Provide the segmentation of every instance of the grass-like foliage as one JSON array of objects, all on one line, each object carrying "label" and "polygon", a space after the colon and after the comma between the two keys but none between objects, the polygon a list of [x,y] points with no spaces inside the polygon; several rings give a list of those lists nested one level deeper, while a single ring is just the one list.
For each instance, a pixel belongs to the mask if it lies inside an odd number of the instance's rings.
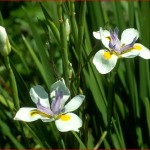
[{"label": "grass-like foliage", "polygon": [[[126,1],[116,2],[112,1],[108,2],[102,1],[84,1],[80,2],[68,1],[65,2],[57,1],[51,2],[1,2],[0,25],[5,28],[7,34],[3,36],[5,31],[1,27],[0,32],[0,136],[0,148],[58,148],[62,149],[71,148],[93,149],[104,148],[150,148],[150,68],[149,64],[150,34],[150,23],[149,19],[150,7],[150,2]],[[14,118],[19,109],[23,107],[35,107],[37,104],[37,108],[29,112],[30,119],[24,117],[24,110],[18,115],[23,117],[15,121]],[[69,121],[72,110],[74,114],[82,120],[75,121],[64,129],[61,124],[60,120]],[[121,34],[125,30],[130,28],[134,29],[135,38],[129,31],[125,39],[121,41],[132,39],[131,43],[120,43]],[[131,55],[123,59],[126,53],[132,51],[137,57]],[[68,100],[62,108],[61,103],[67,95]],[[45,97],[50,100],[50,105],[45,105],[44,99]],[[37,114],[38,119],[32,120]],[[43,100],[39,99],[45,94]],[[52,111],[46,109],[50,106]],[[62,83],[55,85],[58,81]],[[43,123],[45,117],[47,121]],[[98,40],[93,36],[97,36]],[[52,102],[51,100],[57,100]]]}]

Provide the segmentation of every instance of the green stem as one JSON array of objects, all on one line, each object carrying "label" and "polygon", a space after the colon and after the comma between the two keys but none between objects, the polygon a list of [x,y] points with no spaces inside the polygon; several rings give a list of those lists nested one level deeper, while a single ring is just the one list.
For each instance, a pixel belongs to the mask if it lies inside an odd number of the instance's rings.
[{"label": "green stem", "polygon": [[60,2],[57,7],[58,15],[60,26],[60,32],[61,46],[62,60],[63,66],[64,76],[66,83],[67,87],[69,87],[69,79],[68,64],[68,59],[67,44],[67,40],[65,26],[62,14],[62,2]]},{"label": "green stem", "polygon": [[[10,81],[12,89],[13,98],[15,109],[17,109],[17,111],[20,107],[19,98],[18,97],[18,93],[16,81],[14,74],[9,61],[9,56],[7,56],[6,58],[5,56],[5,61],[6,67],[9,73],[10,77]],[[23,138],[26,146],[28,146],[28,142],[25,137],[25,133],[23,129],[22,134]],[[20,129],[21,131],[23,127],[21,123],[18,123]],[[11,135],[9,137],[14,143],[15,141]]]},{"label": "green stem", "polygon": [[104,131],[98,142],[94,148],[94,150],[97,150],[105,138],[108,132],[106,131]]},{"label": "green stem", "polygon": [[83,41],[84,29],[85,20],[86,6],[86,1],[83,1],[81,4],[80,9],[79,16],[80,14],[79,18],[78,33],[78,45],[77,45],[79,57],[79,71],[81,68],[81,66],[83,62],[82,57],[82,45]]},{"label": "green stem", "polygon": [[73,36],[75,45],[76,47],[77,43],[78,31],[75,17],[75,9],[74,2],[70,2],[71,15],[70,19],[71,23],[71,27],[72,31],[71,29]]},{"label": "green stem", "polygon": [[116,66],[110,74],[109,82],[108,97],[108,105],[107,109],[108,107],[107,114],[107,119],[108,123],[107,121],[108,126],[107,124],[108,131],[109,130],[111,123],[111,121],[113,113],[114,99],[115,99],[114,90],[115,77],[120,63],[120,60],[118,61]]},{"label": "green stem", "polygon": [[72,132],[73,134],[80,144],[82,149],[86,149],[86,147],[81,140],[77,134],[73,131]]},{"label": "green stem", "polygon": [[11,85],[12,87],[12,91],[14,103],[16,109],[19,109],[20,107],[18,95],[18,92],[15,78],[14,74],[9,61],[9,57],[7,57],[9,56],[5,57],[5,60],[6,66],[9,72]]}]

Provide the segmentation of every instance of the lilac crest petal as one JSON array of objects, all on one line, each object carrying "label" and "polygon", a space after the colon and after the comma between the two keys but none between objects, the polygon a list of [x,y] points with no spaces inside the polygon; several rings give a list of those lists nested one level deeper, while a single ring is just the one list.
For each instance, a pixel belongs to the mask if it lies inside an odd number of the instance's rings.
[{"label": "lilac crest petal", "polygon": [[61,109],[60,107],[61,101],[63,97],[63,92],[61,91],[58,92],[56,89],[55,93],[56,91],[56,99],[52,101],[51,108],[54,114],[60,113]]},{"label": "lilac crest petal", "polygon": [[119,28],[118,30],[117,26],[114,30],[114,34],[117,38],[118,36]]},{"label": "lilac crest petal", "polygon": [[122,47],[120,51],[122,52],[129,49],[133,47],[137,39],[137,37],[135,37],[131,43],[126,45]]},{"label": "lilac crest petal", "polygon": [[57,90],[59,94],[61,91],[63,94],[62,100],[60,102],[60,108],[63,108],[65,103],[69,98],[70,96],[70,92],[68,88],[66,86],[64,82],[64,81],[58,80],[60,81],[55,82],[51,87],[51,90],[49,91],[51,91],[50,95],[52,102],[56,99],[57,96],[55,91]]},{"label": "lilac crest petal", "polygon": [[58,93],[62,92],[64,96],[65,95],[69,97],[70,97],[70,93],[69,89],[68,89],[63,81],[60,80],[56,82],[51,86],[50,91],[51,91],[50,95],[53,101],[54,98],[55,100],[55,92],[57,89]]},{"label": "lilac crest petal", "polygon": [[114,49],[115,48],[115,44],[114,46],[111,41],[109,41],[109,45],[110,49]]},{"label": "lilac crest petal", "polygon": [[111,28],[110,30],[110,34],[111,40],[113,40],[114,41],[116,37],[115,37],[113,32]]},{"label": "lilac crest petal", "polygon": [[119,31],[117,27],[116,29],[115,27],[114,32],[110,29],[110,35],[111,41],[110,39],[109,45],[110,49],[112,49],[117,52],[119,52],[120,51],[121,43],[118,38],[118,31]]},{"label": "lilac crest petal", "polygon": [[49,107],[45,107],[41,105],[39,98],[38,101],[36,105],[38,110],[47,114],[52,115],[53,115],[53,113],[50,109]]}]

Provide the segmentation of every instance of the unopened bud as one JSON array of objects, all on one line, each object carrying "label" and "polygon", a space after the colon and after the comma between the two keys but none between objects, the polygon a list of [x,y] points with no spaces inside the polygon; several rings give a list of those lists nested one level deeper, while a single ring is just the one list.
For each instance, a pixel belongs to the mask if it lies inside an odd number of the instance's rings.
[{"label": "unopened bud", "polygon": [[6,31],[4,27],[0,26],[0,53],[2,56],[6,56],[10,53],[11,49],[11,48],[8,37]]}]

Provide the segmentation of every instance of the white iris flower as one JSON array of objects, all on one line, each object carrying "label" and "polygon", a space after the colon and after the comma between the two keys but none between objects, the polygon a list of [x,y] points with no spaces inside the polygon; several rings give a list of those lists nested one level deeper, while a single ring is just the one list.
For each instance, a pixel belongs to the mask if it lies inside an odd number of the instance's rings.
[{"label": "white iris flower", "polygon": [[115,28],[114,31],[110,30],[111,31],[105,30],[104,31],[101,27],[100,30],[96,32],[93,32],[93,36],[97,39],[99,39],[101,40],[103,44],[107,49],[102,49],[98,51],[95,55],[93,59],[93,62],[97,69],[101,74],[105,74],[110,72],[115,66],[117,62],[118,58],[123,58],[121,57],[128,58],[132,58],[138,56],[139,56],[145,59],[150,59],[150,52],[148,48],[139,43],[135,43],[137,40],[139,36],[139,34],[137,30],[133,28],[130,28],[123,31],[121,36],[121,40],[118,39],[118,28]]},{"label": "white iris flower", "polygon": [[50,90],[51,90],[50,96],[51,100],[51,106],[49,103],[49,98],[47,93],[42,86],[38,85],[31,88],[30,93],[31,98],[34,103],[36,104],[37,108],[29,107],[23,107],[19,109],[14,118],[15,120],[19,120],[27,122],[31,122],[40,119],[44,122],[48,122],[55,121],[56,126],[59,131],[64,132],[73,130],[78,132],[80,127],[82,126],[82,120],[75,114],[71,112],[75,110],[82,104],[82,103],[85,97],[84,95],[77,95],[66,104],[65,104],[68,99],[70,96],[70,92],[68,88],[66,86],[64,82],[59,80],[52,85]]}]

